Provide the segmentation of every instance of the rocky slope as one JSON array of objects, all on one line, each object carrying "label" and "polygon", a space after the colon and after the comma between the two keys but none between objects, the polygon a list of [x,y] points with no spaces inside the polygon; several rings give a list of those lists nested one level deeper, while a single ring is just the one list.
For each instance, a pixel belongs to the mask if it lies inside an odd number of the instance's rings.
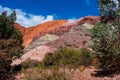
[{"label": "rocky slope", "polygon": [[[88,45],[91,40],[90,36],[89,35],[90,29],[92,29],[97,21],[99,21],[99,17],[95,17],[89,16],[84,18],[78,19],[79,20],[72,22],[62,20],[59,24],[59,21],[54,21],[43,24],[40,24],[39,26],[29,28],[25,28],[16,23],[15,24],[15,25],[22,33],[24,37],[24,45],[29,45],[27,46],[26,46],[24,55],[19,59],[13,61],[12,65],[17,65],[21,63],[21,62],[26,60],[29,59],[41,61],[44,59],[45,54],[49,53],[53,53],[56,49],[62,46],[64,46],[76,48],[86,48],[90,49]],[[113,76],[107,76],[103,75],[106,73],[98,74],[96,73],[100,70],[98,70],[93,67],[94,68],[87,68],[83,71],[81,73],[81,71],[77,69],[75,70],[73,79],[76,80],[118,80],[120,79],[120,75],[118,74],[117,76],[116,74]],[[16,77],[16,80],[21,80],[18,78],[22,75],[17,75],[18,79]],[[45,24],[47,24],[51,25],[51,27],[49,26],[45,26]],[[55,22],[57,24],[54,24],[51,22]],[[51,23],[53,24],[52,26],[51,24]],[[40,26],[42,25],[42,27]]]},{"label": "rocky slope", "polygon": [[[92,28],[95,23],[95,22],[99,20],[99,17],[87,16],[88,17],[81,18],[77,20],[72,22],[70,21],[66,22],[53,30],[51,30],[46,34],[52,35],[46,38],[47,40],[48,38],[48,41],[44,39],[45,40],[41,39],[42,36],[35,37],[32,41],[31,43],[27,48],[27,49],[31,47],[32,49],[32,47],[34,48],[41,45],[42,44],[41,41],[47,41],[46,44],[56,45],[56,46],[53,47],[57,47],[58,43],[60,47],[61,45],[62,47],[62,44],[69,44],[74,45],[72,44],[77,44],[77,45],[74,46],[80,46],[78,47],[82,46],[82,48],[84,44],[81,44],[83,40],[84,42],[85,40],[89,42],[90,40],[89,36],[88,33],[89,35],[89,30]],[[49,38],[51,38],[54,34],[53,42],[52,40],[50,41],[49,42]],[[34,44],[37,43],[36,45]],[[56,35],[56,39],[55,37]],[[59,36],[59,40],[58,38]],[[61,44],[59,44],[60,42]],[[76,43],[80,43],[78,44]],[[57,42],[54,42],[55,41]]]},{"label": "rocky slope", "polygon": [[66,22],[68,21],[64,20],[55,20],[57,21],[52,21],[44,23],[45,24],[40,24],[36,26],[33,26],[29,28],[26,28],[17,23],[13,24],[22,32],[23,36],[23,41],[24,41],[23,45],[26,46],[31,42],[33,38],[39,36],[43,35],[48,32],[55,29],[56,28]]},{"label": "rocky slope", "polygon": [[19,25],[21,24],[15,23],[15,26],[22,32],[23,36],[24,43],[23,44],[25,47],[30,43],[32,42],[33,38],[36,39],[34,38],[39,37],[46,34],[47,33],[53,33],[54,35],[54,33],[58,35],[61,35],[65,33],[70,31],[72,28],[73,27],[77,25],[83,24],[84,23],[95,24],[95,22],[99,20],[99,17],[95,16],[86,16],[88,17],[81,18],[76,21],[70,22],[72,21],[63,20],[59,20],[47,22],[43,24],[38,24],[37,26],[33,26],[28,28],[24,28],[26,27]]},{"label": "rocky slope", "polygon": [[90,49],[88,45],[91,40],[90,36],[89,35],[89,31],[99,19],[99,17],[95,17],[89,16],[87,17],[78,19],[77,21],[72,22],[64,20],[60,20],[49,22],[35,26],[36,27],[24,28],[19,26],[15,26],[21,30],[23,34],[24,44],[22,44],[26,46],[24,51],[24,55],[18,60],[13,62],[15,63],[12,64],[19,64],[20,62],[25,60],[29,58],[29,59],[33,59],[37,60],[42,61],[42,58],[43,60],[45,54],[55,50],[62,46],[65,47],[65,46],[69,47],[78,48],[86,48]]}]

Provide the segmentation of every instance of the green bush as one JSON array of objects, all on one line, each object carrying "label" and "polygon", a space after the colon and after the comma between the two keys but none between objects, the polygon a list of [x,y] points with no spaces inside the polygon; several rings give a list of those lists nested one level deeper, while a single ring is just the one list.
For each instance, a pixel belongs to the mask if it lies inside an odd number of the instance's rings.
[{"label": "green bush", "polygon": [[83,48],[81,48],[80,51],[81,52],[80,57],[80,65],[84,66],[88,66],[93,64],[92,63],[95,58],[93,54],[90,50]]},{"label": "green bush", "polygon": [[[115,1],[109,0],[98,0],[99,4],[100,13],[101,17],[100,15],[100,21],[96,23],[95,27],[91,30],[91,34],[92,40],[93,45],[92,46],[94,51],[95,51],[97,59],[99,60],[100,64],[99,68],[103,69],[104,70],[119,70],[120,64],[120,7],[116,7],[118,6],[116,5]],[[119,0],[118,1],[120,2]]]},{"label": "green bush", "polygon": [[57,67],[57,65],[61,66],[65,67],[63,66],[75,67],[79,67],[80,65],[87,66],[91,65],[94,58],[93,59],[93,55],[91,51],[83,48],[79,50],[75,50],[70,48],[60,48],[59,50],[55,51],[55,53],[54,54],[50,53],[46,55],[44,61],[43,60],[44,65],[50,67],[48,66],[52,66],[56,65]]},{"label": "green bush", "polygon": [[25,68],[23,69],[28,68],[39,67],[41,68],[54,67],[56,68],[56,66],[59,67],[63,67],[76,68],[80,66],[87,66],[92,65],[94,58],[93,54],[90,50],[83,48],[82,48],[78,50],[72,49],[73,48],[68,48],[64,47],[66,48],[61,48],[53,53],[50,53],[46,54],[44,60],[41,62],[34,60],[29,60],[29,59],[21,63],[22,68]]},{"label": "green bush", "polygon": [[84,48],[77,50],[70,48],[60,48],[60,49],[54,52],[55,53],[50,53],[46,54],[45,58],[44,58],[43,62],[39,62],[35,60],[29,60],[29,59],[21,63],[22,68],[23,68],[21,72],[21,73],[25,75],[21,78],[23,79],[30,80],[73,80],[73,76],[75,75],[75,71],[74,68],[79,68],[81,66],[88,67],[86,66],[92,65],[93,59],[94,59],[93,54],[90,50]]},{"label": "green bush", "polygon": [[29,59],[21,63],[22,68],[24,69],[29,68],[33,68],[39,66],[41,63],[40,62],[36,60],[31,60]]},{"label": "green bush", "polygon": [[100,63],[100,68],[102,68],[104,70],[108,70],[118,68],[120,67],[120,48],[119,33],[119,28],[116,27],[120,27],[118,25],[114,26],[109,23],[105,24],[105,23],[98,22],[92,30],[91,32],[91,36],[93,39],[93,46],[92,46],[94,51],[96,52],[96,56],[98,59]]},{"label": "green bush", "polygon": [[3,12],[0,16],[0,72],[2,71],[6,71],[11,69],[11,66],[10,65],[12,61],[13,57],[20,57],[23,52],[22,41],[23,41],[22,36],[22,35],[19,30],[14,27],[14,22],[16,19],[16,14],[15,12],[11,13],[8,17],[7,14],[7,12]]}]

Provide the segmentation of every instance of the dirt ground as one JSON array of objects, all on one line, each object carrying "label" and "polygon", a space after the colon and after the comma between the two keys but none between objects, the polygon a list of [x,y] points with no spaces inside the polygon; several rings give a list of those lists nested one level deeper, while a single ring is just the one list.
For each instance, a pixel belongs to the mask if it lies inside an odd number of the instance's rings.
[{"label": "dirt ground", "polygon": [[[85,70],[81,72],[81,71],[77,69],[76,71],[75,69],[75,73],[72,79],[73,80],[120,80],[120,74],[109,75],[105,75],[105,73],[99,73],[97,69],[93,68],[86,68]],[[15,80],[21,80],[20,77],[24,75],[18,74],[15,76]]]},{"label": "dirt ground", "polygon": [[120,80],[120,74],[119,74],[111,75],[113,74],[109,75],[105,75],[105,73],[100,73],[96,70],[98,69],[94,69],[88,68],[86,69],[78,75],[79,78],[75,80]]}]

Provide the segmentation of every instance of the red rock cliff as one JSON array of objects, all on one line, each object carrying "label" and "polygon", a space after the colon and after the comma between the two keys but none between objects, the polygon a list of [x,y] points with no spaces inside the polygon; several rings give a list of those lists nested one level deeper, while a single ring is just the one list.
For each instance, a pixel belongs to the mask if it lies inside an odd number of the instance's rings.
[{"label": "red rock cliff", "polygon": [[33,39],[34,38],[38,36],[40,36],[50,32],[53,33],[57,32],[64,33],[61,31],[67,32],[65,31],[69,32],[67,31],[71,30],[72,27],[80,24],[87,23],[91,24],[95,24],[100,18],[96,16],[86,16],[88,17],[81,18],[73,22],[69,22],[69,20],[67,23],[67,20],[58,20],[52,21],[37,25],[38,26],[34,26],[27,28],[26,28],[17,23],[15,23],[15,27],[16,27],[22,32],[23,36],[23,41],[24,41],[23,45],[26,46],[30,43]]},{"label": "red rock cliff", "polygon": [[49,31],[53,30],[61,25],[66,22],[68,21],[66,20],[54,20],[56,21],[52,21],[37,25],[38,26],[33,26],[29,28],[26,28],[17,23],[15,23],[15,27],[16,27],[22,32],[23,36],[23,45],[26,46],[31,42],[33,38],[44,34],[45,33],[49,32]]}]

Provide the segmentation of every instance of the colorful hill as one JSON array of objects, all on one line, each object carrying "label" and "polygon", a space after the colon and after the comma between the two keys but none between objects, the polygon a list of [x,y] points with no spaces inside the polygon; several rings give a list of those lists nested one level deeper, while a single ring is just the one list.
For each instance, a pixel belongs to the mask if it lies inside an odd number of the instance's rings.
[{"label": "colorful hill", "polygon": [[42,61],[44,57],[44,55],[50,52],[54,52],[56,50],[60,47],[62,46],[65,47],[80,48],[86,48],[90,49],[88,45],[91,40],[89,33],[90,29],[92,29],[94,25],[99,19],[99,17],[88,16],[88,17],[81,18],[75,21],[73,21],[59,20],[49,22],[28,28],[25,28],[16,23],[15,24],[16,27],[23,33],[23,37],[24,41],[23,45],[25,45],[24,54],[21,58],[22,59],[14,61],[13,64],[18,64],[27,59],[31,59],[35,60]]},{"label": "colorful hill", "polygon": [[53,30],[64,23],[68,21],[64,20],[57,20],[55,21],[47,22],[43,24],[38,24],[37,26],[33,26],[29,28],[26,28],[17,23],[15,23],[15,26],[21,31],[23,35],[23,39],[24,41],[23,45],[26,46],[31,42],[33,38],[44,34],[52,30]]}]

